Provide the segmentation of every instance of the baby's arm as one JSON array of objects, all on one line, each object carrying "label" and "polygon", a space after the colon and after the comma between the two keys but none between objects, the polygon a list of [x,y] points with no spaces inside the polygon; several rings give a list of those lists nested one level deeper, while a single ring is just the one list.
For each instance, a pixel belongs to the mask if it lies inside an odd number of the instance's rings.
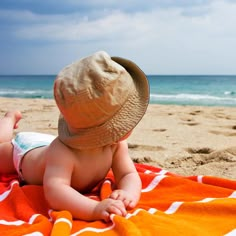
[{"label": "baby's arm", "polygon": [[140,197],[142,184],[140,178],[132,161],[128,153],[128,145],[126,141],[122,141],[117,144],[118,145],[114,156],[113,159],[112,169],[116,180],[117,189],[113,191],[111,195],[110,194],[110,198],[123,201],[126,207],[126,208],[131,209],[135,207],[136,206],[138,202]]},{"label": "baby's arm", "polygon": [[50,206],[55,210],[67,210],[71,212],[74,218],[90,221],[95,220],[102,220],[109,221],[111,213],[119,215],[125,215],[126,211],[123,202],[119,200],[110,199],[106,199],[100,202],[96,201],[84,196],[70,186],[73,169],[74,165],[73,158],[70,158],[71,153],[67,148],[63,148],[63,145],[56,145],[56,143],[61,141],[55,141],[52,145],[47,154],[48,155],[45,172],[44,177],[44,188],[45,196]]}]

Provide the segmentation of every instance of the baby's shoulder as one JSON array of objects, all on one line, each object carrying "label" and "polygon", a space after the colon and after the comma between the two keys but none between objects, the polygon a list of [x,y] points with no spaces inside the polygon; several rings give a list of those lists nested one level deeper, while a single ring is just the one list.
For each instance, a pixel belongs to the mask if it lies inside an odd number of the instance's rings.
[{"label": "baby's shoulder", "polygon": [[123,149],[128,149],[128,144],[126,140],[122,140],[124,141],[121,141],[114,143],[111,145],[110,146],[111,149],[114,155],[118,150]]},{"label": "baby's shoulder", "polygon": [[67,146],[60,141],[57,136],[53,141],[48,147],[48,154],[53,157],[56,158],[65,159],[63,158],[70,159],[72,156],[73,158],[74,153],[73,149]]}]

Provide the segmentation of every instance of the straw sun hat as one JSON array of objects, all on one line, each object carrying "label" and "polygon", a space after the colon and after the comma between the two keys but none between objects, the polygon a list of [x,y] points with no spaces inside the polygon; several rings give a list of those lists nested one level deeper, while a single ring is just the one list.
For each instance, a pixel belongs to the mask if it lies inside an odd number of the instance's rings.
[{"label": "straw sun hat", "polygon": [[118,141],[133,129],[139,122],[145,113],[149,102],[149,88],[148,81],[144,73],[136,64],[129,60],[117,57],[111,57],[105,52],[101,51],[75,62],[67,66],[59,72],[54,84],[54,98],[61,113],[58,123],[58,137],[63,143],[73,148],[80,149],[87,149],[100,147],[111,144]]}]

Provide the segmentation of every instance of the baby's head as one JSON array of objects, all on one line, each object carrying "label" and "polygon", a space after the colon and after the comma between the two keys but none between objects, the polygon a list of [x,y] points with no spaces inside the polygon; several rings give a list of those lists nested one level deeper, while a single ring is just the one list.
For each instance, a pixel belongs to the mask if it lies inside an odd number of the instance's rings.
[{"label": "baby's head", "polygon": [[147,78],[141,69],[131,61],[117,57],[111,57],[105,52],[101,51],[75,62],[67,66],[58,74],[54,84],[54,97],[61,114],[58,124],[58,136],[61,141],[72,148],[83,149],[95,148],[109,145],[119,140],[132,130],[139,122],[145,113],[149,102],[149,87]]}]

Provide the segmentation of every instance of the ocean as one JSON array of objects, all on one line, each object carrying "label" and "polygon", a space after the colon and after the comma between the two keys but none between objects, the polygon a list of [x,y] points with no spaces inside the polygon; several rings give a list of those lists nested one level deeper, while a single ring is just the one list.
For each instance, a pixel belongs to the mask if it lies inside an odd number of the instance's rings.
[{"label": "ocean", "polygon": [[[150,86],[150,104],[165,104],[188,105],[215,106],[227,106],[236,107],[236,76],[220,75],[147,75]],[[48,98],[53,98],[53,83],[56,76],[52,75],[0,75],[0,97],[19,98],[39,98],[43,99]]]}]

